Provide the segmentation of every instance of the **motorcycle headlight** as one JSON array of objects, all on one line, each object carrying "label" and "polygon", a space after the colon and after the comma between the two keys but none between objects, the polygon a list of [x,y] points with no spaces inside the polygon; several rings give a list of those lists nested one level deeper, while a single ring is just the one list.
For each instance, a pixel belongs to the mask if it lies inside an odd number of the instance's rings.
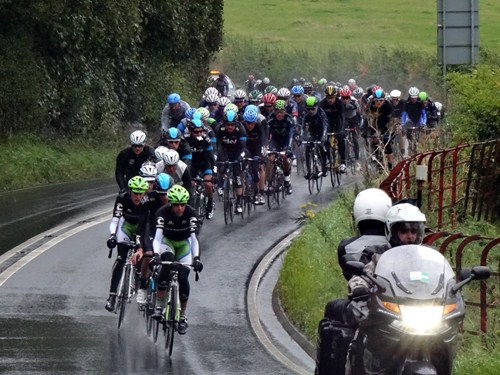
[{"label": "motorcycle headlight", "polygon": [[443,306],[435,306],[431,305],[423,306],[417,306],[399,305],[401,313],[401,319],[394,320],[392,324],[398,329],[410,334],[421,335],[429,335],[437,333],[443,329]]}]

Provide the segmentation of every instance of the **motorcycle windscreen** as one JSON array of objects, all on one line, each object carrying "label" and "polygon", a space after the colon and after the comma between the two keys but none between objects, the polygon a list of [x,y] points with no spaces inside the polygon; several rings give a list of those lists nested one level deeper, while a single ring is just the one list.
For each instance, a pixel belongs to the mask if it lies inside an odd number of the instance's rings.
[{"label": "motorcycle windscreen", "polygon": [[444,296],[446,292],[446,286],[451,279],[454,279],[455,274],[451,266],[441,253],[429,247],[418,245],[405,245],[392,248],[383,253],[380,257],[377,263],[374,274],[383,278],[390,282],[396,298],[408,298],[418,300],[438,299]]}]

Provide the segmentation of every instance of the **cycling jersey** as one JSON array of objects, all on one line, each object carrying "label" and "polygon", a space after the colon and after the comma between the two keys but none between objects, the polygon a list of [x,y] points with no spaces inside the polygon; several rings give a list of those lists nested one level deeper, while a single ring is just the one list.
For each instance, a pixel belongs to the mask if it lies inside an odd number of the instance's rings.
[{"label": "cycling jersey", "polygon": [[320,141],[325,141],[328,125],[327,115],[323,109],[317,106],[316,112],[313,114],[309,112],[304,116],[303,122],[303,126],[304,130],[308,132],[309,140]]},{"label": "cycling jersey", "polygon": [[261,156],[262,147],[265,145],[265,137],[264,130],[262,124],[257,122],[254,126],[252,130],[249,130],[248,124],[245,128],[247,135],[247,140],[246,145],[251,157],[257,156]]},{"label": "cycling jersey", "polygon": [[422,102],[418,100],[413,102],[411,99],[408,99],[405,104],[405,109],[402,115],[402,124],[404,124],[410,120],[413,124],[418,125],[418,124],[425,125],[427,121],[426,117],[426,113],[424,108]]},{"label": "cycling jersey", "polygon": [[343,131],[345,126],[344,124],[345,120],[345,110],[344,106],[338,96],[333,103],[329,103],[326,98],[320,101],[319,106],[325,113],[328,121],[327,132],[330,133],[339,133]]},{"label": "cycling jersey", "polygon": [[181,100],[179,108],[174,111],[171,107],[167,102],[162,112],[161,119],[161,130],[164,131],[168,130],[171,127],[177,127],[177,126],[185,116],[185,111],[191,107],[187,102]]},{"label": "cycling jersey", "polygon": [[[159,208],[156,214],[156,229],[161,231],[163,236],[174,241],[180,241],[188,239],[195,231],[197,223],[197,216],[195,210],[191,206],[187,205],[186,206],[182,216],[178,217],[172,211],[170,203]],[[156,253],[157,248],[155,248]]]},{"label": "cycling jersey", "polygon": [[282,151],[286,150],[290,148],[295,126],[295,123],[292,116],[287,113],[285,113],[284,117],[281,121],[277,119],[274,113],[268,118],[269,136],[269,146],[270,150],[277,151]]},{"label": "cycling jersey", "polygon": [[[214,160],[213,151],[212,140],[206,131],[201,135],[195,136],[191,133],[187,134],[185,138],[187,142],[191,147],[193,156],[191,166],[191,176],[193,177],[197,176],[200,171],[202,175],[212,174],[212,170],[214,165]],[[213,133],[211,130],[209,132]]]},{"label": "cycling jersey", "polygon": [[374,119],[372,126],[374,127],[373,129],[370,125],[368,130],[371,135],[375,134],[375,129],[379,130],[380,134],[385,134],[388,130],[388,124],[392,117],[393,111],[392,103],[391,105],[387,100],[384,100],[384,103],[379,107],[376,106],[372,100],[369,105],[368,116],[372,116]]},{"label": "cycling jersey", "polygon": [[234,130],[230,133],[226,128],[225,123],[220,124],[216,129],[217,149],[220,161],[226,161],[224,160],[234,161],[240,158],[240,154],[246,149],[246,145],[247,135],[243,125],[236,121],[236,126]]}]

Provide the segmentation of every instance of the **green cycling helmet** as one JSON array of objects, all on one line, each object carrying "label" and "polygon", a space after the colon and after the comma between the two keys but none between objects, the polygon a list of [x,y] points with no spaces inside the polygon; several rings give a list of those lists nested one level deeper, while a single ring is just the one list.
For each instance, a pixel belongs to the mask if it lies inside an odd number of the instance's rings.
[{"label": "green cycling helmet", "polygon": [[260,91],[256,90],[254,90],[250,92],[249,96],[249,100],[252,101],[258,101],[262,100],[263,95]]},{"label": "green cycling helmet", "polygon": [[427,100],[428,96],[426,92],[422,91],[418,94],[419,99],[422,101],[423,101]]},{"label": "green cycling helmet", "polygon": [[285,100],[276,100],[274,107],[277,110],[285,110],[286,102]]},{"label": "green cycling helmet", "polygon": [[144,193],[148,190],[149,186],[148,182],[142,177],[140,176],[133,176],[128,182],[128,186],[132,192],[137,193],[139,194]]},{"label": "green cycling helmet", "polygon": [[167,196],[170,203],[177,203],[186,204],[189,200],[189,192],[183,186],[179,185],[173,185],[168,191]]},{"label": "green cycling helmet", "polygon": [[269,93],[276,94],[278,90],[275,86],[271,85],[267,86],[264,90],[264,93]]},{"label": "green cycling helmet", "polygon": [[306,100],[306,107],[316,107],[318,103],[317,98],[314,96],[308,96]]}]

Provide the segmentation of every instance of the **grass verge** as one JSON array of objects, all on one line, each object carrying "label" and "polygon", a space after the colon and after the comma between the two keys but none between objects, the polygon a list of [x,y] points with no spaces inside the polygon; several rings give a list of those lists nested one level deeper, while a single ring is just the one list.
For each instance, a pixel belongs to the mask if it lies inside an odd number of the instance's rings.
[{"label": "grass verge", "polygon": [[[309,218],[303,228],[300,236],[295,239],[291,245],[283,264],[278,282],[278,293],[286,313],[292,322],[314,343],[317,339],[317,324],[322,317],[325,304],[332,299],[344,297],[348,288],[337,261],[337,246],[341,239],[351,236],[355,233],[351,218],[351,210],[355,195],[354,190],[343,194],[325,210],[315,213],[306,214]],[[466,332],[461,336],[459,352],[455,362],[455,374],[496,374],[500,365],[500,347],[498,338],[500,318],[497,309],[489,309],[488,334],[484,336],[479,335],[479,316],[477,308],[468,305],[464,327]],[[468,221],[466,225],[455,229],[455,231],[470,234],[480,233],[483,237],[500,237],[500,230],[498,226],[483,222]],[[479,301],[477,290],[479,283],[465,287],[464,297]],[[470,248],[464,266],[480,263],[477,249]],[[490,293],[499,294],[495,289],[496,278],[492,278],[487,282],[491,287]],[[490,264],[494,267],[499,263],[498,247]],[[478,248],[485,245],[479,243],[474,246]],[[309,209],[304,207],[304,212]]]}]

